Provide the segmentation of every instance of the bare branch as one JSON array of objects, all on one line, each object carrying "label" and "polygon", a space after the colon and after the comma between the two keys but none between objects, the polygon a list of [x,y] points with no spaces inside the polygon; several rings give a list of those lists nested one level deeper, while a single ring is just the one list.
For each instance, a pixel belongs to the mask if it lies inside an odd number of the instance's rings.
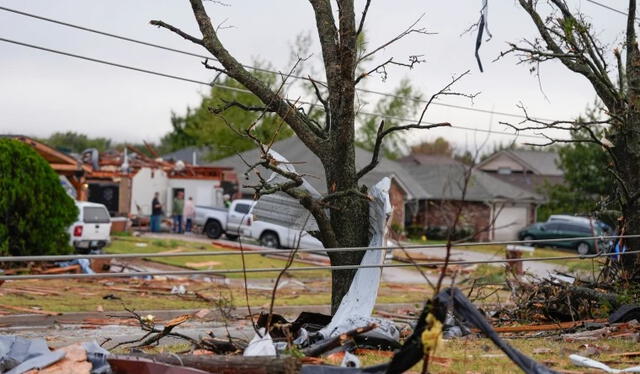
[{"label": "bare branch", "polygon": [[220,114],[231,108],[235,107],[241,109],[245,111],[258,112],[264,113],[265,112],[274,112],[274,110],[268,107],[258,106],[252,106],[246,105],[236,101],[230,101],[222,100],[226,105],[219,107],[209,107],[209,111],[214,114]]},{"label": "bare branch", "polygon": [[207,69],[213,70],[218,72],[221,73],[228,75],[228,72],[224,69],[220,68],[210,64],[208,59],[204,59],[206,60],[202,62],[202,65]]},{"label": "bare branch", "polygon": [[383,83],[387,79],[388,75],[386,68],[387,65],[393,65],[405,67],[412,69],[415,65],[427,61],[423,59],[421,55],[413,55],[409,57],[409,62],[407,63],[397,62],[393,60],[393,57],[370,70],[361,74],[357,77],[355,81],[355,86],[363,79],[369,76],[374,73],[378,73],[381,75]]},{"label": "bare branch", "polygon": [[468,70],[462,74],[453,77],[451,82],[446,85],[436,93],[432,95],[425,105],[418,120],[415,124],[400,126],[394,126],[384,130],[384,121],[381,121],[380,125],[379,125],[372,153],[373,153],[371,162],[357,173],[357,179],[361,178],[376,167],[379,162],[379,154],[384,138],[392,132],[414,129],[429,129],[439,127],[451,126],[451,124],[446,122],[424,125],[422,124],[427,111],[430,106],[438,97],[446,95],[451,96],[462,96],[471,99],[475,98],[480,93],[469,94],[451,91],[451,87],[471,71]]},{"label": "bare branch", "polygon": [[359,26],[356,33],[356,36],[360,35],[363,30],[365,22],[366,17],[369,9],[370,3],[371,5],[371,0],[366,0],[366,2],[360,21]]},{"label": "bare branch", "polygon": [[203,39],[199,39],[189,34],[184,32],[178,28],[159,20],[151,20],[150,24],[158,27],[168,29],[168,30],[177,34],[187,40],[199,45],[204,46],[204,42]]},{"label": "bare branch", "polygon": [[561,12],[561,17],[549,17],[543,18],[536,9],[537,2],[528,0],[518,0],[522,8],[527,12],[537,28],[541,38],[533,41],[523,40],[524,46],[510,45],[510,49],[500,54],[499,58],[512,53],[519,54],[520,62],[532,62],[536,63],[556,59],[562,62],[566,67],[588,79],[606,106],[611,112],[622,99],[608,75],[606,61],[603,57],[602,47],[597,44],[595,40],[590,34],[590,26],[584,19],[575,17],[568,8],[564,0],[548,0]]},{"label": "bare branch", "polygon": [[358,62],[361,62],[374,55],[381,50],[398,41],[410,34],[415,33],[426,35],[432,35],[436,33],[429,32],[424,28],[420,28],[418,29],[414,28],[422,19],[425,15],[423,13],[419,18],[406,29],[388,41],[384,43],[370,52],[363,55],[358,59]]},{"label": "bare branch", "polygon": [[191,6],[203,38],[197,39],[182,32],[178,29],[161,21],[153,21],[152,24],[169,29],[177,34],[203,46],[216,58],[228,73],[228,75],[236,80],[253,93],[264,103],[271,108],[291,127],[310,150],[316,154],[323,154],[324,148],[317,134],[309,128],[304,114],[296,110],[292,110],[289,102],[258,79],[230,54],[219,39],[216,30],[213,26],[201,0],[190,0]]}]

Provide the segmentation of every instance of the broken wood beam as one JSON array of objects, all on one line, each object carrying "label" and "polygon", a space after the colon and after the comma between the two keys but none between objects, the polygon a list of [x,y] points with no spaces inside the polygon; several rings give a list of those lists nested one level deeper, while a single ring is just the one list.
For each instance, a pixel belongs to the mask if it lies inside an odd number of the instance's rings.
[{"label": "broken wood beam", "polygon": [[312,357],[316,357],[337,347],[343,344],[347,341],[358,335],[365,333],[372,330],[378,326],[375,324],[370,324],[370,325],[354,329],[341,334],[331,338],[326,339],[308,347],[302,350],[302,353],[306,356]]},{"label": "broken wood beam", "polygon": [[28,308],[9,305],[0,304],[0,308],[10,310],[19,311],[29,313],[46,315],[53,316],[58,316],[63,314],[59,312],[53,312],[44,310],[40,310]]},{"label": "broken wood beam", "polygon": [[[497,327],[493,327],[496,332],[508,333],[525,332],[540,331],[544,331],[561,330],[571,328],[583,325],[585,323],[603,323],[607,321],[606,319],[590,319],[592,320],[587,320],[571,322],[562,322],[550,324],[536,325],[521,325],[515,326]],[[475,329],[470,330],[475,333],[479,332],[479,330]]]},{"label": "broken wood beam", "polygon": [[252,357],[223,355],[188,355],[158,354],[154,355],[148,354],[137,354],[124,356],[116,355],[110,357],[117,358],[143,358],[163,363],[194,368],[213,373],[237,374],[290,374],[299,373],[301,366],[301,361],[293,357]]},{"label": "broken wood beam", "polygon": [[58,267],[52,268],[38,272],[41,274],[50,274],[71,273],[80,273],[81,269],[80,265],[69,265],[71,266],[62,267]]}]

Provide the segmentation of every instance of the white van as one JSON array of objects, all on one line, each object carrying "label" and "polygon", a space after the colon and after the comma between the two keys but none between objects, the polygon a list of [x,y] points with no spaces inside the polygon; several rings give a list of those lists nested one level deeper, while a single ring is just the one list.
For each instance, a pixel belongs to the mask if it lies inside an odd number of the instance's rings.
[{"label": "white van", "polygon": [[79,211],[78,220],[69,227],[70,243],[79,253],[88,253],[94,250],[99,250],[105,246],[110,242],[111,220],[110,214],[103,204],[81,201],[76,201],[75,204]]}]

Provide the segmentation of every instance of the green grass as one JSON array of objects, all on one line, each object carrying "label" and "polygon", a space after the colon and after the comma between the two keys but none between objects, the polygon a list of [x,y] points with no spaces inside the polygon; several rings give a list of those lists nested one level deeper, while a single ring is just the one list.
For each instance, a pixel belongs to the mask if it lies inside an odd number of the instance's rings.
[{"label": "green grass", "polygon": [[436,245],[444,245],[448,242],[445,240],[424,240],[417,238],[409,238],[408,241],[413,244],[417,244]]},{"label": "green grass", "polygon": [[[445,341],[436,350],[434,356],[438,358],[430,363],[429,372],[434,374],[443,373],[472,373],[493,374],[516,373],[522,372],[511,360],[488,339],[468,339],[462,338]],[[584,342],[569,343],[548,338],[525,339],[509,340],[510,344],[533,359],[555,370],[579,373],[597,373],[597,371],[574,366],[567,357],[573,353],[582,354]],[[599,361],[613,361],[611,367],[622,368],[636,365],[640,362],[639,358],[627,359],[613,356],[614,354],[638,350],[632,339],[619,339],[607,338],[593,341],[588,344],[604,348],[602,353],[590,357]],[[359,356],[363,367],[386,362],[390,359],[385,358],[373,352]],[[420,362],[407,373],[420,373],[422,368],[422,362]],[[535,349],[548,348],[548,353],[534,354]],[[340,364],[335,362],[329,362],[333,364]]]},{"label": "green grass", "polygon": [[[206,301],[194,295],[194,291],[211,300],[227,299],[236,308],[243,308],[246,304],[244,289],[241,284],[231,287],[223,285],[189,281],[155,280],[150,281],[118,279],[101,281],[77,280],[31,280],[7,281],[0,289],[0,304],[62,313],[95,311],[99,308],[105,311],[123,311],[125,306],[138,310],[192,309],[214,308],[214,301]],[[331,302],[329,281],[307,281],[308,289],[281,289],[276,292],[275,306],[298,305],[327,305]],[[432,294],[425,286],[410,286],[410,290],[401,285],[392,285],[382,283],[378,293],[377,303],[411,303],[419,306]],[[272,296],[271,285],[267,284],[267,289],[249,289],[249,304],[255,308],[268,308]],[[46,296],[9,292],[8,288],[29,288],[33,287],[43,290],[51,290]],[[187,290],[187,295],[174,295],[169,293],[170,287],[183,283]],[[5,309],[10,313],[21,314],[26,312]],[[119,299],[103,299],[108,295],[113,295]],[[127,290],[137,290],[131,293]],[[0,311],[6,310],[0,306]]]},{"label": "green grass", "polygon": [[[129,253],[155,253],[166,252],[170,250],[181,250],[187,252],[200,251],[212,253],[230,250],[219,248],[209,244],[198,243],[174,240],[165,240],[141,238],[134,238],[118,237],[113,240],[110,246],[106,247],[105,251],[112,254]],[[242,255],[224,255],[194,256],[158,257],[148,258],[151,261],[196,270],[215,270],[242,269]],[[274,259],[245,252],[246,268],[273,268],[275,272],[247,273],[247,278],[273,278],[277,276],[279,271],[286,266],[286,260]],[[308,271],[293,271],[288,273],[297,278],[321,278],[330,276],[329,270],[310,270]],[[224,276],[230,278],[241,278],[243,273],[225,273]],[[291,267],[305,267],[313,265],[295,262]],[[220,264],[212,264],[204,266],[195,266],[196,263],[216,262]],[[138,243],[145,245],[140,247]]]},{"label": "green grass", "polygon": [[[595,262],[596,270],[598,271],[600,264],[598,260],[582,259],[568,259],[566,260],[558,259],[556,260],[542,260],[545,262],[566,266],[569,272],[586,271],[591,271]],[[547,258],[567,256],[573,256],[578,255],[576,251],[568,249],[559,249],[547,247],[536,247],[534,252],[523,252],[523,258]],[[479,245],[477,246],[469,246],[455,247],[458,249],[471,251],[495,255],[503,256],[506,250],[505,245]]]}]

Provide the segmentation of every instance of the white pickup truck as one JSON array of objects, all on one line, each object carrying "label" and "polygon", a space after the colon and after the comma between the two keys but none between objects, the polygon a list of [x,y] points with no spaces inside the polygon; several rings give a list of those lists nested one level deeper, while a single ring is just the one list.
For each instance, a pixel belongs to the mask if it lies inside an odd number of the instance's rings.
[{"label": "white pickup truck", "polygon": [[256,201],[243,199],[233,200],[228,210],[224,208],[219,208],[196,206],[196,212],[195,223],[204,227],[204,232],[209,238],[217,239],[224,233],[227,238],[234,240],[240,236],[249,237],[259,241],[264,246],[274,248],[293,248],[299,245],[300,248],[315,248],[320,249],[324,248],[321,242],[306,232],[292,229],[283,226],[261,221],[255,221],[251,212]]},{"label": "white pickup truck", "polygon": [[110,214],[104,205],[96,203],[80,201],[75,202],[79,212],[77,221],[69,227],[70,243],[78,253],[85,254],[89,253],[94,250],[99,250],[108,244],[110,240],[111,222]]}]

